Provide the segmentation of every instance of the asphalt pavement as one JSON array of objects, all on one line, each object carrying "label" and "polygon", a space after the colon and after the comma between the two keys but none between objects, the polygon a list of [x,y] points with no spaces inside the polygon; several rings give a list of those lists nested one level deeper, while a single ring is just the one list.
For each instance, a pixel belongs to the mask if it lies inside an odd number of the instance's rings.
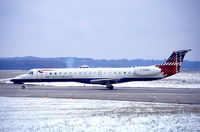
[{"label": "asphalt pavement", "polygon": [[[57,98],[80,99],[87,99],[110,100],[127,101],[148,102],[152,102],[169,103],[192,104],[200,104],[200,89],[198,88],[163,88],[131,87],[115,87],[114,90],[107,90],[104,85],[103,87],[97,86],[85,86],[87,87],[81,86],[54,86],[32,85],[26,85],[26,89],[21,89],[21,85],[15,84],[0,84],[0,97],[29,97],[52,98]],[[13,77],[26,72],[27,71],[0,71],[0,78],[8,78]]]}]

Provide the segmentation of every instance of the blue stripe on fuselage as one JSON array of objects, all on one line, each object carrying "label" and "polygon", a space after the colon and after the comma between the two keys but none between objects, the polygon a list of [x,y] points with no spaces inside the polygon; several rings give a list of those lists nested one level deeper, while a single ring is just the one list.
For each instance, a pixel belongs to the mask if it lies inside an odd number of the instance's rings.
[{"label": "blue stripe on fuselage", "polygon": [[[22,84],[26,82],[76,82],[85,83],[92,84],[91,81],[91,80],[95,80],[110,79],[108,78],[77,78],[75,79],[12,79],[11,81],[14,83],[18,84]],[[162,78],[121,78],[123,79],[119,79],[118,81],[112,81],[111,79],[111,84],[120,83],[134,81],[149,81],[161,79]],[[98,83],[101,84],[103,83]]]}]

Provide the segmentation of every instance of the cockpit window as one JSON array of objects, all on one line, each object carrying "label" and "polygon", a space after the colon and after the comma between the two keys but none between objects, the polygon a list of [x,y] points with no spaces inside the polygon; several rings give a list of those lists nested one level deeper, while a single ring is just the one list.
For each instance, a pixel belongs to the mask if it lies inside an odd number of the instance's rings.
[{"label": "cockpit window", "polygon": [[28,73],[29,75],[33,75],[33,71],[29,71]]}]

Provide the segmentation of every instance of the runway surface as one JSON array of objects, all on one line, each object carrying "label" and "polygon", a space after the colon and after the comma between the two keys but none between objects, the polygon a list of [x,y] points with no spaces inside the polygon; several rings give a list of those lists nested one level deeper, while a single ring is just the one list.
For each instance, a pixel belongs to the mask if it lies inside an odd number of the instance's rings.
[{"label": "runway surface", "polygon": [[84,87],[76,86],[66,87],[46,86],[28,85],[27,84],[26,89],[22,89],[21,90],[20,85],[6,84],[0,84],[0,96],[3,97],[38,97],[59,98],[80,99],[91,99],[110,100],[129,101],[150,102],[172,103],[195,104],[200,104],[200,89],[190,89],[168,88],[138,88],[122,87],[118,87],[113,90],[108,90],[104,87],[88,87],[90,86]]},{"label": "runway surface", "polygon": [[[21,89],[21,85],[13,84],[0,84],[0,96],[3,97],[39,97],[58,98],[81,99],[91,99],[110,100],[127,101],[150,102],[170,103],[193,104],[200,104],[200,89],[198,88],[163,88],[143,87],[115,87],[114,90],[107,90],[103,85],[102,87],[96,86],[85,86],[87,87],[79,86],[54,86],[32,85],[26,85],[26,89]],[[27,71],[0,71],[0,79],[13,77],[26,72]]]}]

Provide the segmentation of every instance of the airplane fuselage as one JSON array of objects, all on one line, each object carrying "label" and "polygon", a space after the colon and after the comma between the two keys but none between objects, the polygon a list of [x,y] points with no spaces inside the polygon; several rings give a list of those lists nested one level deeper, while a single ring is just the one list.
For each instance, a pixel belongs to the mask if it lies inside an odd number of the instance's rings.
[{"label": "airplane fuselage", "polygon": [[124,68],[94,68],[82,67],[78,68],[48,69],[33,69],[28,72],[25,74],[16,77],[10,80],[14,83],[23,84],[27,82],[78,82],[92,84],[99,84],[106,85],[108,89],[113,89],[112,83],[113,84],[126,82],[133,81],[148,81],[161,79],[175,74],[179,72],[180,72],[180,68],[184,57],[187,52],[191,51],[189,48],[188,50],[184,50],[174,51],[168,59],[162,64],[151,66]]},{"label": "airplane fuselage", "polygon": [[17,77],[12,80],[15,83],[19,83],[19,84],[27,82],[77,82],[93,84],[106,84],[106,80],[112,81],[111,82],[111,84],[126,82],[131,81],[140,81],[155,80],[160,79],[164,77],[161,73],[160,69],[154,66],[147,66],[149,67],[145,67],[125,68],[74,68],[54,69],[33,69],[26,73]]}]

